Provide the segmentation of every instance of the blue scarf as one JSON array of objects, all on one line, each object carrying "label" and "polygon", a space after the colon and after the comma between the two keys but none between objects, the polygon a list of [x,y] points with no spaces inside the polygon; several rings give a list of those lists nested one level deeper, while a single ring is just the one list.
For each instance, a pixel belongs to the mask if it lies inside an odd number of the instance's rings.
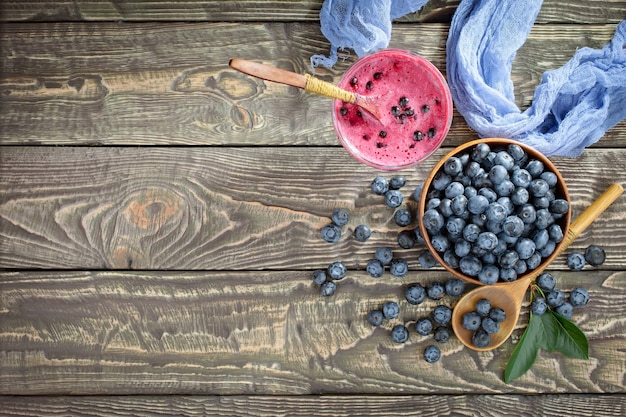
[{"label": "blue scarf", "polygon": [[[511,66],[516,53],[526,40],[542,4],[542,0],[462,0],[454,15],[447,43],[447,76],[456,108],[480,137],[501,137],[515,139],[532,146],[546,155],[578,157],[585,148],[598,141],[606,131],[626,117],[626,20],[620,23],[611,42],[602,49],[580,48],[563,67],[545,73],[534,94],[532,105],[522,112],[515,103],[512,82],[510,78]],[[353,49],[359,57],[388,46],[391,32],[391,20],[416,11],[428,0],[325,0],[320,13],[321,31],[332,44],[329,58],[319,54],[310,58],[313,68],[319,65],[331,67],[337,62],[337,50]]]}]

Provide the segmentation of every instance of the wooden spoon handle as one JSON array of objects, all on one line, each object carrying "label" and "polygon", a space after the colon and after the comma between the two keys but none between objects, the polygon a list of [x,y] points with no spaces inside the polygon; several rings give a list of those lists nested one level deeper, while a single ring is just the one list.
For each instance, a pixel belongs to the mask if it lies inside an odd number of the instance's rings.
[{"label": "wooden spoon handle", "polygon": [[620,184],[614,183],[600,196],[582,213],[577,218],[570,226],[568,233],[566,237],[566,242],[560,247],[564,250],[596,219],[624,192],[623,188]]},{"label": "wooden spoon handle", "polygon": [[303,89],[309,92],[325,96],[331,98],[339,99],[345,102],[355,103],[356,99],[355,95],[332,84],[310,76],[309,74],[304,75],[255,62],[237,58],[232,58],[229,63],[230,67],[243,73],[262,79],[292,86]]}]

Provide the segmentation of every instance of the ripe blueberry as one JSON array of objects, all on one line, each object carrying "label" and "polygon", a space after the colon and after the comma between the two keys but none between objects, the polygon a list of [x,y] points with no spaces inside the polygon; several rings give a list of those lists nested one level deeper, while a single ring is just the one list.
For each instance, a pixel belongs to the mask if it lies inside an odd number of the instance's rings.
[{"label": "ripe blueberry", "polygon": [[424,359],[429,363],[434,363],[440,360],[441,356],[441,354],[440,350],[437,346],[433,345],[430,345],[425,348],[424,353]]},{"label": "ripe blueberry", "polygon": [[591,245],[586,248],[584,257],[585,257],[586,262],[593,266],[598,266],[604,263],[606,256],[605,251],[600,247],[595,245]]},{"label": "ripe blueberry", "polygon": [[405,343],[408,339],[409,336],[407,328],[403,325],[400,324],[393,327],[391,333],[391,337],[394,342],[399,343]]},{"label": "ripe blueberry", "polygon": [[428,317],[424,317],[417,320],[415,326],[416,332],[421,335],[425,336],[430,334],[433,330],[434,326],[432,320]]},{"label": "ripe blueberry", "polygon": [[368,262],[366,266],[366,270],[369,275],[375,278],[381,278],[384,273],[384,267],[382,263],[378,260],[374,259],[369,261]]},{"label": "ripe blueberry", "polygon": [[406,275],[408,271],[408,264],[406,260],[405,259],[395,258],[397,259],[392,259],[389,270],[392,275],[396,277],[402,277]]},{"label": "ripe blueberry", "polygon": [[567,260],[567,266],[571,269],[575,271],[577,271],[582,270],[585,264],[585,258],[583,254],[579,252],[573,252],[568,255]]},{"label": "ripe blueberry", "polygon": [[370,238],[371,234],[371,230],[367,225],[361,224],[356,227],[354,231],[354,235],[356,240],[360,242],[364,242],[366,241]]},{"label": "ripe blueberry", "polygon": [[585,306],[589,300],[589,295],[586,289],[580,288],[574,288],[570,293],[569,300],[570,304],[575,307]]},{"label": "ripe blueberry", "polygon": [[349,213],[347,210],[340,208],[334,210],[332,214],[331,219],[337,226],[343,226],[347,224],[349,220]]},{"label": "ripe blueberry", "polygon": [[341,231],[340,227],[333,223],[332,223],[323,227],[321,231],[321,235],[324,241],[330,243],[334,243],[338,242],[341,236]]},{"label": "ripe blueberry", "polygon": [[384,317],[383,314],[380,310],[373,310],[368,313],[367,318],[368,323],[369,323],[373,326],[379,327],[378,326],[382,325]]},{"label": "ripe blueberry", "polygon": [[410,284],[405,290],[405,298],[410,304],[417,305],[423,303],[426,298],[426,289],[420,284]]},{"label": "ripe blueberry", "polygon": [[388,301],[383,304],[382,311],[384,318],[389,320],[398,317],[399,313],[399,305],[394,301]]}]

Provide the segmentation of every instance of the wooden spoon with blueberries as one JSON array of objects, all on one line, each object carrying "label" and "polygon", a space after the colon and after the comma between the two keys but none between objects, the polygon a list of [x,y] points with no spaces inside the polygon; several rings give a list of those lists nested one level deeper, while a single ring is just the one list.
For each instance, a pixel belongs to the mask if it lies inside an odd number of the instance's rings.
[{"label": "wooden spoon with blueberries", "polygon": [[[454,333],[465,346],[478,351],[488,351],[497,348],[507,340],[513,331],[519,317],[523,300],[529,285],[544,271],[545,268],[538,268],[531,274],[510,283],[489,285],[476,288],[470,291],[459,300],[454,308],[451,322]],[[490,344],[485,348],[475,346],[472,340],[473,332],[463,328],[463,315],[475,310],[476,303],[482,299],[489,299],[492,305],[503,309],[506,314],[506,319],[500,323],[500,330],[491,336]],[[557,256],[561,253],[602,213],[624,192],[621,185],[614,183],[571,224],[562,245],[558,248]]]}]

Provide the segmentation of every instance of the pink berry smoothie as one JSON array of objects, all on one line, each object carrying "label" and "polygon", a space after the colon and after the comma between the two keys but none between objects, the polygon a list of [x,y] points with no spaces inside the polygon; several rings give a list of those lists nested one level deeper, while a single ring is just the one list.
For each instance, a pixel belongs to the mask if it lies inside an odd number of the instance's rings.
[{"label": "pink berry smoothie", "polygon": [[340,142],[349,153],[358,160],[370,166],[385,170],[396,170],[410,167],[425,159],[440,147],[449,130],[452,121],[453,105],[448,85],[440,72],[432,63],[421,57],[404,50],[386,49],[363,57],[350,67],[339,82],[341,88],[363,95],[379,96],[382,116],[380,121],[364,110],[355,105],[335,100],[333,110],[333,123]]}]

